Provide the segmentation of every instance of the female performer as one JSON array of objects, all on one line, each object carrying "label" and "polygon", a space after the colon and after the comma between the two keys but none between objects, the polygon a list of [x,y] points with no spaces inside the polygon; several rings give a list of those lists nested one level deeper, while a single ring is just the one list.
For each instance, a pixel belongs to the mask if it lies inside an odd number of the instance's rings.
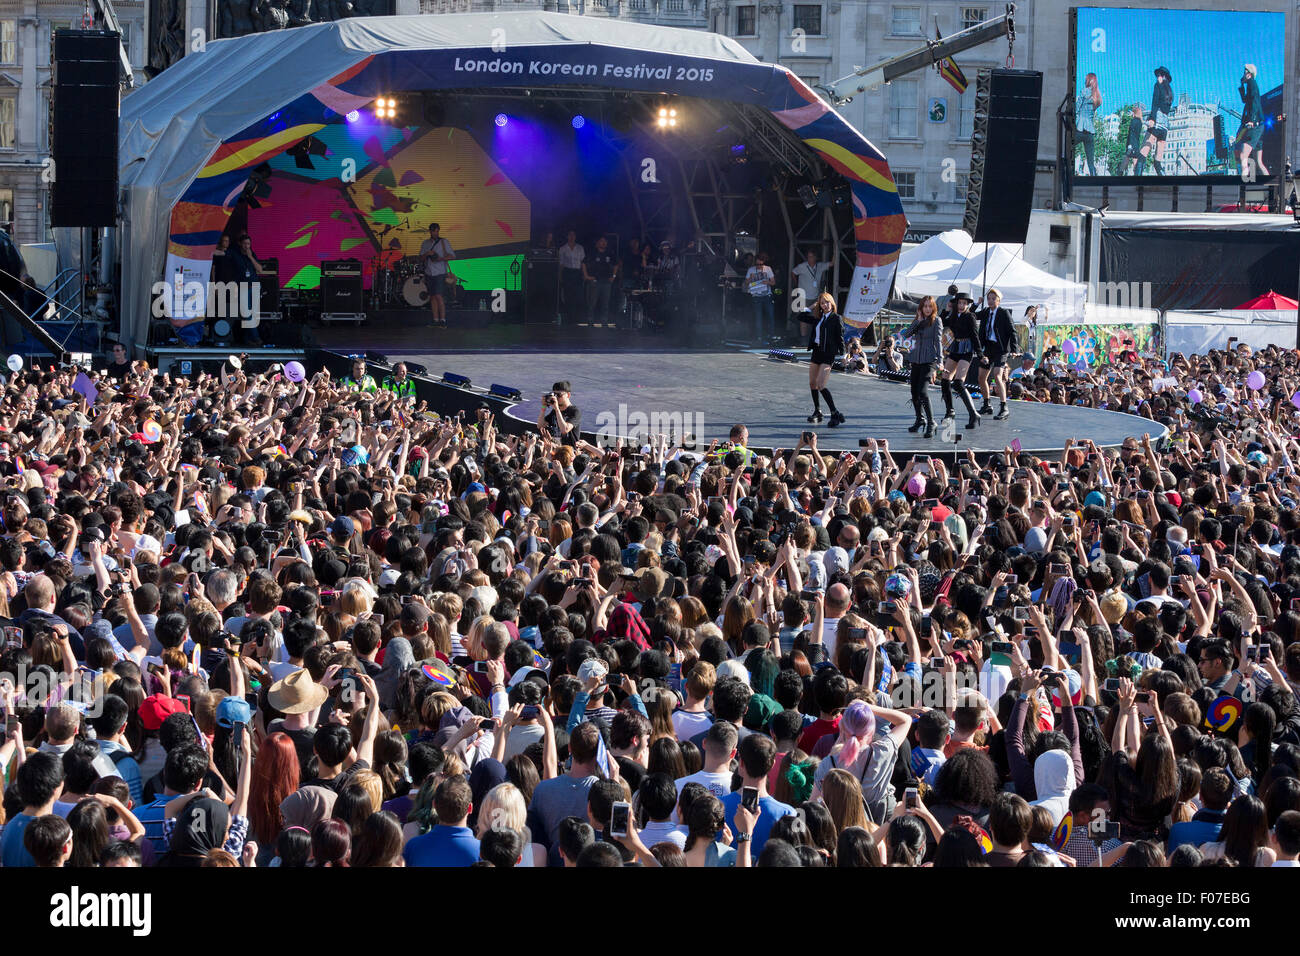
[{"label": "female performer", "polygon": [[1094,149],[1095,119],[1097,109],[1101,106],[1102,98],[1095,73],[1088,73],[1085,78],[1085,90],[1077,97],[1075,110],[1076,138],[1084,148],[1085,167],[1089,176],[1096,176]]},{"label": "female performer", "polygon": [[981,355],[981,346],[979,330],[974,315],[968,310],[973,298],[967,293],[959,292],[952,299],[953,311],[947,325],[953,337],[947,349],[941,381],[941,387],[946,410],[944,418],[955,418],[952,402],[954,386],[969,414],[968,430],[976,427],[981,423],[965,384],[966,375],[973,360]]},{"label": "female performer", "polygon": [[1237,134],[1237,140],[1240,144],[1240,167],[1243,173],[1249,175],[1252,152],[1254,153],[1253,163],[1260,176],[1270,175],[1263,162],[1259,148],[1264,130],[1261,98],[1257,80],[1257,70],[1254,64],[1245,64],[1242,77],[1239,83],[1239,92],[1243,105],[1240,128]]},{"label": "female performer", "polygon": [[917,309],[915,321],[905,334],[913,342],[908,356],[912,402],[916,411],[916,421],[907,431],[914,433],[919,432],[924,426],[924,437],[928,439],[934,436],[934,423],[928,392],[929,380],[933,365],[942,359],[942,346],[943,324],[938,315],[938,309],[935,298],[927,295],[921,301]]},{"label": "female performer", "polygon": [[1147,138],[1139,154],[1144,158],[1151,156],[1152,165],[1158,175],[1165,174],[1160,163],[1164,157],[1173,107],[1172,77],[1168,69],[1162,66],[1156,68],[1154,72],[1156,78],[1152,95],[1151,110],[1147,120]]},{"label": "female performer", "polygon": [[823,419],[819,399],[824,398],[831,413],[827,427],[835,427],[845,421],[845,416],[837,410],[830,391],[826,388],[834,359],[844,351],[844,332],[842,318],[837,312],[834,296],[827,292],[822,292],[812,307],[814,324],[807,347],[812,351],[809,372],[809,384],[815,411],[806,419],[811,423],[820,423]]}]

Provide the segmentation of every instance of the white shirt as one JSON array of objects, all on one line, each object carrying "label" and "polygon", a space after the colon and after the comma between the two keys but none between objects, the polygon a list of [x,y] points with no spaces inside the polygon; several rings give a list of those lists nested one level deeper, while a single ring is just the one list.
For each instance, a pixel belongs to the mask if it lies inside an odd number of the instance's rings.
[{"label": "white shirt", "polygon": [[798,287],[804,292],[804,309],[808,311],[820,292],[822,279],[830,264],[820,262],[810,267],[805,260],[797,266],[793,271],[798,283]]},{"label": "white shirt", "polygon": [[576,244],[571,247],[565,243],[558,251],[558,260],[561,268],[568,269],[580,269],[585,258],[585,250],[581,244]]},{"label": "white shirt", "polygon": [[706,711],[695,712],[684,710],[678,710],[670,714],[675,733],[679,742],[688,740],[709,728],[713,722],[712,715]]},{"label": "white shirt", "polygon": [[675,825],[670,821],[655,822],[651,821],[640,831],[639,836],[646,847],[653,847],[656,843],[669,842],[684,850],[685,842],[687,834],[681,826]]},{"label": "white shirt", "polygon": [[828,618],[824,617],[822,642],[825,649],[826,659],[833,662],[836,648],[837,630],[840,617]]},{"label": "white shirt", "polygon": [[425,274],[432,277],[446,275],[448,270],[447,259],[454,257],[454,253],[446,239],[441,237],[437,240],[427,239],[422,242],[420,249],[420,254],[433,253],[444,258],[438,260],[430,259],[425,260],[424,267]]},{"label": "white shirt", "polygon": [[[772,287],[766,284],[765,280],[773,278],[774,274],[768,266],[752,266],[746,273],[746,285],[750,295],[757,297],[770,297],[772,293]],[[760,288],[755,285],[760,282],[764,284]]]},{"label": "white shirt", "polygon": [[[730,770],[714,773],[703,771],[687,776],[674,781],[679,799],[684,786],[690,783],[698,783],[702,785],[720,800],[731,792],[732,774]],[[674,809],[672,819],[674,823],[680,823],[676,807]]]}]

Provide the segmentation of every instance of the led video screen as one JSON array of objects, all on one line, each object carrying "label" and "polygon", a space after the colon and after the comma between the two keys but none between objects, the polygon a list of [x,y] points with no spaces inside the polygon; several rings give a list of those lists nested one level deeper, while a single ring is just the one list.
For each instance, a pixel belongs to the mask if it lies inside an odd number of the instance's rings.
[{"label": "led video screen", "polygon": [[1248,182],[1271,180],[1286,164],[1279,120],[1283,111],[1285,16],[1280,12],[1076,7],[1075,11],[1072,169],[1076,178],[1128,178],[1138,182],[1167,177],[1238,177]]}]

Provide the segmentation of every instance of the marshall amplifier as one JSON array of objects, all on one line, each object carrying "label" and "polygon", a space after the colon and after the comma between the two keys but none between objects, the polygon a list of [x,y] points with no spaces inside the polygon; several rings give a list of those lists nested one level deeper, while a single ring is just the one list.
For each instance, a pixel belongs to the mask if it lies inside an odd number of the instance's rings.
[{"label": "marshall amplifier", "polygon": [[364,312],[362,266],[359,260],[345,260],[327,261],[322,264],[322,311],[326,313],[338,313],[359,314]]}]

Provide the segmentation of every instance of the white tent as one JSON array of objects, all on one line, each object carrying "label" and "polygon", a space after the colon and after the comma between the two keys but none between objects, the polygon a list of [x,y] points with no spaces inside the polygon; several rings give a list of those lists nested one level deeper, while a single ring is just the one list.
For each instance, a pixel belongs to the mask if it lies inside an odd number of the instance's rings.
[{"label": "white tent", "polygon": [[925,295],[943,296],[953,283],[979,300],[986,288],[995,287],[1002,293],[1004,305],[1017,319],[1027,305],[1047,305],[1049,314],[1054,320],[1080,316],[1085,298],[1085,286],[1038,269],[1023,259],[1023,245],[976,243],[963,230],[949,230],[901,253],[895,283],[896,294],[917,297]]}]

